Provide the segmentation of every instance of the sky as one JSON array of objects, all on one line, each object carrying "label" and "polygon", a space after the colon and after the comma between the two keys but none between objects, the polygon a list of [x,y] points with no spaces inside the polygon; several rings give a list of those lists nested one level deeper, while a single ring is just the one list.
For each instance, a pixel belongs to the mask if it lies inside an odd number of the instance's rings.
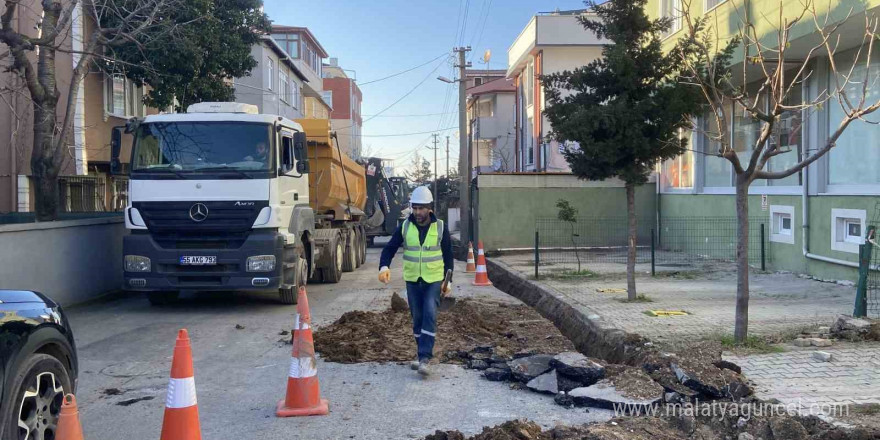
[{"label": "sky", "polygon": [[[482,59],[485,50],[491,50],[489,69],[507,69],[507,49],[536,12],[578,9],[585,7],[581,0],[315,0],[265,0],[265,12],[275,24],[308,27],[331,57],[338,58],[340,66],[357,79],[363,94],[362,112],[364,117],[363,142],[365,153],[395,160],[396,174],[410,167],[415,153],[433,162],[432,132],[440,133],[439,174],[445,175],[445,137],[450,136],[450,167],[456,166],[458,155],[457,85],[448,84],[435,79],[441,75],[451,79],[457,77],[452,56],[452,47],[470,45],[472,49],[468,56],[475,69],[488,68]],[[399,73],[420,65],[423,66],[393,78],[368,84],[365,83]]]}]

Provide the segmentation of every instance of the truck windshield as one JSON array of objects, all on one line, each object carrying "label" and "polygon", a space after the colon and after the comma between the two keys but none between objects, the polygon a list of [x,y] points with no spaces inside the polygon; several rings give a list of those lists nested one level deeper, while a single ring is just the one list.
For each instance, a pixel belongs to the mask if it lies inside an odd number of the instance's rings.
[{"label": "truck windshield", "polygon": [[271,126],[267,124],[253,123],[219,122],[156,122],[141,125],[138,130],[133,151],[132,172],[168,172],[179,176],[186,174],[223,173],[228,171],[240,176],[248,172],[266,172],[272,169],[274,158],[272,153]]}]

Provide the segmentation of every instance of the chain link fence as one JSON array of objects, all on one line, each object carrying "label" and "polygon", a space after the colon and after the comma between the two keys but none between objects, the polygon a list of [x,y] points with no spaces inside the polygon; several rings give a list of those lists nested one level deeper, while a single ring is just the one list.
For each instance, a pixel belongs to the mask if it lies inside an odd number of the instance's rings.
[{"label": "chain link fence", "polygon": [[[533,263],[537,277],[542,274],[589,270],[612,271],[625,270],[628,250],[628,225],[626,217],[578,217],[575,222],[563,221],[556,218],[542,218],[537,220]],[[735,216],[720,217],[664,217],[658,226],[653,219],[637,219],[636,263],[669,267],[695,267],[706,263],[735,261],[736,255],[737,223]],[[749,264],[764,268],[768,259],[765,251],[769,236],[766,217],[750,218],[749,229]]]}]

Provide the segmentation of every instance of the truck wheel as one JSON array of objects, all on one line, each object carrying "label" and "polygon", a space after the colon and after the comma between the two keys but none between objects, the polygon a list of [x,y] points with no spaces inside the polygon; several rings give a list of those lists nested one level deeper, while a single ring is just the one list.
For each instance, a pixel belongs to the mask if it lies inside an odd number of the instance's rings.
[{"label": "truck wheel", "polygon": [[365,228],[361,228],[361,233],[360,237],[361,239],[360,243],[361,255],[361,263],[362,265],[366,263],[367,255],[367,241],[366,232]]},{"label": "truck wheel", "polygon": [[362,252],[361,245],[362,239],[361,230],[359,227],[355,227],[354,232],[354,238],[353,243],[355,258],[355,268],[359,268],[363,264],[362,259]]},{"label": "truck wheel", "polygon": [[355,234],[353,229],[345,241],[344,254],[343,259],[343,263],[342,268],[343,272],[353,272],[356,268],[356,261],[357,257],[355,247]]},{"label": "truck wheel", "polygon": [[148,299],[151,305],[156,306],[160,306],[169,304],[174,302],[178,299],[179,293],[178,291],[156,291],[147,293]]},{"label": "truck wheel", "polygon": [[328,259],[330,263],[329,267],[322,268],[322,278],[325,283],[338,283],[341,279],[343,268],[343,260],[345,253],[344,248],[344,244],[341,237],[338,235],[331,239],[329,246],[329,257]]},{"label": "truck wheel", "polygon": [[[301,287],[305,287],[307,282],[308,268],[307,260],[304,257],[304,251],[301,246],[294,249],[294,255],[289,267],[285,267],[285,272],[289,270],[293,271],[293,276],[292,283],[282,287],[278,290],[282,304],[297,304],[298,296],[298,292]],[[283,278],[287,278],[285,275]]]}]

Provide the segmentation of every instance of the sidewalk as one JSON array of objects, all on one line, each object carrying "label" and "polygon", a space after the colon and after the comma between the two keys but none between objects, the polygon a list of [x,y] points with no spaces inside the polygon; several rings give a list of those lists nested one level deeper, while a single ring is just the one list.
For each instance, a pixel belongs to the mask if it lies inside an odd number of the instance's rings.
[{"label": "sidewalk", "polygon": [[[665,268],[652,278],[640,264],[637,280],[638,294],[648,296],[653,302],[625,303],[626,274],[609,272],[607,267],[582,267],[598,273],[576,280],[543,277],[537,283],[558,295],[580,312],[604,321],[617,328],[661,342],[690,341],[734,333],[736,282],[735,273],[729,265],[716,265],[695,270],[684,268]],[[765,399],[774,398],[785,404],[799,404],[809,413],[811,405],[831,405],[869,403],[880,403],[880,343],[836,343],[833,347],[800,349],[787,344],[783,353],[742,356],[725,355],[724,358],[736,363],[755,386],[755,395]],[[856,288],[806,279],[790,274],[752,274],[748,332],[752,335],[776,335],[797,332],[807,326],[831,325],[838,315],[851,313]],[[530,255],[506,255],[492,259],[501,262],[524,278],[535,279]],[[644,314],[649,310],[684,310],[689,316],[655,317]],[[817,349],[833,354],[830,362],[815,361],[811,356]]]}]

